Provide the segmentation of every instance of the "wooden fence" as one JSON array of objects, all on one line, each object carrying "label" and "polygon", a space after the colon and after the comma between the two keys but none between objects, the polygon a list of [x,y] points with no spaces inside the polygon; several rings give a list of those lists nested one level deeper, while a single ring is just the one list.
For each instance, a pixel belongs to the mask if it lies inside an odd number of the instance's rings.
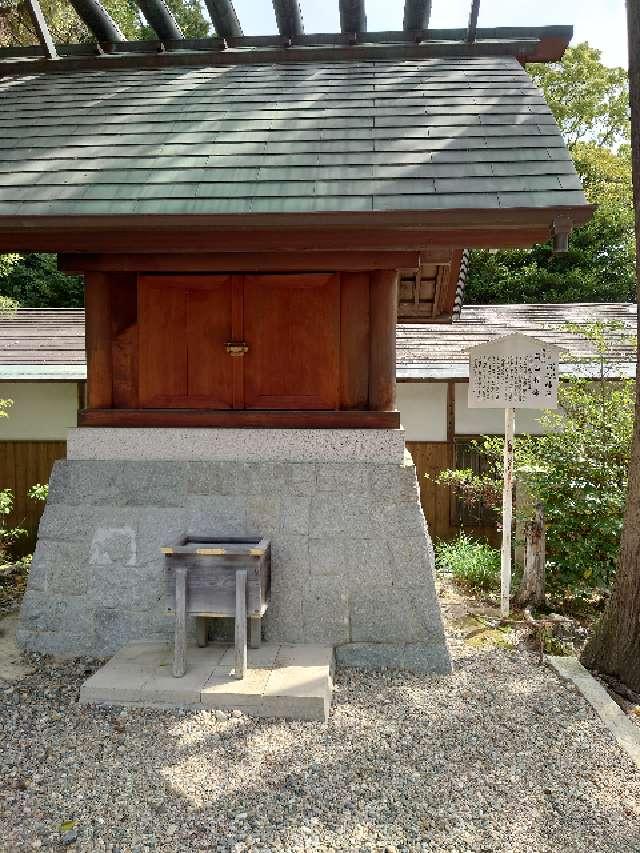
[{"label": "wooden fence", "polygon": [[53,464],[57,459],[66,458],[66,441],[0,441],[0,489],[11,488],[14,494],[14,511],[5,519],[8,527],[22,526],[28,530],[28,537],[20,542],[18,551],[26,553],[33,549],[38,525],[44,504],[28,497],[27,493],[29,488],[36,483],[48,483]]},{"label": "wooden fence", "polygon": [[477,465],[469,450],[470,437],[459,437],[453,442],[407,442],[406,445],[413,458],[420,487],[421,501],[432,539],[449,539],[455,537],[462,528],[476,538],[489,540],[492,544],[497,544],[498,536],[495,523],[487,513],[470,513],[461,506],[451,488],[436,483],[437,476],[443,471],[455,467],[476,469]]}]

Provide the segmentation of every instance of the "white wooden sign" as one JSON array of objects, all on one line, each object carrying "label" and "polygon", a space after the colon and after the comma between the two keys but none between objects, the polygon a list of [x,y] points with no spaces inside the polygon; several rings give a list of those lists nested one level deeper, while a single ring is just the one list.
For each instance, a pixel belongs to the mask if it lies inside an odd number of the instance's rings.
[{"label": "white wooden sign", "polygon": [[469,375],[468,404],[470,408],[527,408],[540,409],[557,407],[557,390],[559,371],[559,349],[553,345],[523,334],[516,333],[469,349]]},{"label": "white wooden sign", "polygon": [[511,573],[514,409],[519,408],[545,409],[557,407],[557,392],[559,369],[559,350],[556,346],[519,333],[515,333],[469,349],[469,379],[468,404],[470,408],[503,408],[505,416],[504,449],[503,521],[501,559],[501,615],[505,618],[509,616]]}]

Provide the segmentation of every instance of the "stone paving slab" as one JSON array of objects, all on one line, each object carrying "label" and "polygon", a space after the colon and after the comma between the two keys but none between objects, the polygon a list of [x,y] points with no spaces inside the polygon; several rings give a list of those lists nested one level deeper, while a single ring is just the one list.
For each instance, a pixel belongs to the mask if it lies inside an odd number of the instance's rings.
[{"label": "stone paving slab", "polygon": [[238,709],[250,716],[327,721],[331,703],[333,667],[333,650],[331,646],[265,643],[258,649],[248,649],[248,671],[243,681],[235,678],[233,666],[234,647],[221,644],[211,644],[205,648],[189,647],[187,657],[187,671],[181,679],[172,677],[173,648],[171,644],[159,642],[135,642],[124,647],[81,686],[80,699],[81,704],[128,705],[143,707],[197,707],[226,710]]}]

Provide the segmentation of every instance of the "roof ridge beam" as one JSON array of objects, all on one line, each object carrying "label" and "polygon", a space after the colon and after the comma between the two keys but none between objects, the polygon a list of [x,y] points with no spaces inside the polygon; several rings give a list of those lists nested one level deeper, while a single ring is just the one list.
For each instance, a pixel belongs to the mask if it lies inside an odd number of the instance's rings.
[{"label": "roof ridge beam", "polygon": [[70,4],[95,37],[99,43],[108,43],[126,41],[125,36],[102,3],[98,0],[70,0]]},{"label": "roof ridge beam", "polygon": [[418,31],[428,29],[432,5],[432,0],[405,0],[403,24],[404,31]]},{"label": "roof ridge beam", "polygon": [[288,39],[292,39],[296,37],[304,34],[302,15],[298,0],[273,0],[273,6],[280,35]]},{"label": "roof ridge beam", "polygon": [[367,22],[365,10],[365,0],[340,0],[339,7],[341,32],[346,33],[358,34],[356,33],[366,32],[367,26]]},{"label": "roof ridge beam", "polygon": [[146,20],[161,41],[170,40],[182,40],[183,34],[174,16],[164,1],[165,0],[135,0]]},{"label": "roof ridge beam", "polygon": [[243,33],[238,17],[233,5],[232,0],[205,0],[206,6],[217,35],[226,40],[242,37]]}]

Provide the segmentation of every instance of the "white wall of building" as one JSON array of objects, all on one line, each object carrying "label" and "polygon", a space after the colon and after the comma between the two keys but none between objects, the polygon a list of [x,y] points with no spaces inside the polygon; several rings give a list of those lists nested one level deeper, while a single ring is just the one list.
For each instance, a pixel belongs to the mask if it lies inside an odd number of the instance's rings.
[{"label": "white wall of building", "polygon": [[400,412],[402,425],[406,432],[406,441],[447,441],[447,383],[397,383],[397,406]]},{"label": "white wall of building", "polygon": [[[76,382],[0,382],[0,399],[12,399],[14,403],[7,418],[0,418],[0,440],[66,440],[67,430],[75,426],[78,403]],[[413,382],[397,384],[397,403],[407,441],[447,441],[447,384],[437,382]],[[455,382],[456,435],[502,434],[503,430],[503,410],[481,409],[468,409],[468,382]],[[542,412],[535,410],[519,410],[516,414],[516,433],[538,434],[542,432],[537,420]]]},{"label": "white wall of building", "polygon": [[[456,434],[461,435],[492,434],[504,434],[504,409],[470,409],[468,405],[468,382],[460,382],[455,384],[455,418]],[[515,422],[515,433],[541,434],[543,431],[538,421],[543,411],[531,409],[521,409],[516,411]]]},{"label": "white wall of building", "polygon": [[0,399],[12,399],[14,404],[8,411],[8,418],[0,418],[0,440],[66,440],[68,429],[76,426],[76,418],[78,406],[78,387],[76,382],[32,382],[0,382]]}]

